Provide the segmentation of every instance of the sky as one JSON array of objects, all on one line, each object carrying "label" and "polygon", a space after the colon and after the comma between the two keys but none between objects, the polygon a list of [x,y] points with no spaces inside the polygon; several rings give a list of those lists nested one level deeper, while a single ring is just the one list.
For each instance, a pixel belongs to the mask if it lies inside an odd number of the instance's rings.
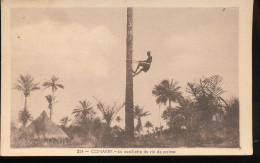
[{"label": "sky", "polygon": [[[57,89],[56,96],[58,103],[54,104],[53,121],[58,125],[60,119],[65,116],[74,117],[70,114],[79,104],[80,100],[88,100],[95,108],[96,102],[93,96],[111,106],[115,102],[122,104],[125,98],[126,46],[126,8],[12,8],[11,13],[11,81],[13,86],[20,74],[31,74],[35,81],[41,84],[53,75],[57,76],[66,89]],[[238,97],[238,8],[226,8],[223,12],[223,8],[134,8],[133,13],[133,60],[143,60],[147,58],[146,51],[150,50],[153,60],[150,70],[146,73],[142,73],[134,78],[134,104],[143,107],[145,111],[149,111],[151,115],[142,119],[143,125],[147,120],[156,126],[159,126],[160,117],[159,108],[152,93],[154,86],[165,79],[172,79],[178,83],[184,93],[188,82],[198,82],[200,78],[213,76],[217,74],[223,77],[224,98]],[[44,96],[51,94],[51,89],[43,89],[32,92],[28,100],[29,110],[36,119],[44,109],[49,114],[48,104]],[[24,107],[24,94],[12,88],[11,93],[11,121],[18,120],[18,112]],[[124,128],[124,108],[118,114],[123,120],[119,125]],[[161,112],[167,107],[161,105]],[[96,110],[98,116],[102,117],[100,112]],[[115,120],[111,125],[118,125]],[[134,62],[133,67],[138,66]],[[161,124],[165,125],[162,119]]]}]

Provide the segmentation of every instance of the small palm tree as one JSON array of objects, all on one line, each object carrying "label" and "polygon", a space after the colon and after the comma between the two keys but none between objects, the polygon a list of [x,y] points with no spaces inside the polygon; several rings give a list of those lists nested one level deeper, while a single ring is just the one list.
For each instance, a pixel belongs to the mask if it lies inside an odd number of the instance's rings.
[{"label": "small palm tree", "polygon": [[27,109],[24,109],[20,111],[19,114],[19,122],[20,122],[24,125],[22,126],[26,126],[26,125],[28,122],[33,120],[33,118],[31,114]]},{"label": "small palm tree", "polygon": [[[49,107],[50,111],[50,119],[52,119],[53,111],[53,103],[51,103],[49,102],[53,102],[55,98],[55,96],[54,95],[57,89],[60,88],[64,89],[64,86],[60,83],[59,78],[53,75],[51,79],[51,80],[44,82],[43,85],[46,89],[47,88],[51,87],[52,91],[51,97],[47,97],[50,99],[48,100],[46,96],[46,98],[49,103]],[[50,96],[49,94],[48,96]]]},{"label": "small palm tree", "polygon": [[66,127],[67,127],[69,121],[71,121],[71,118],[70,120],[68,116],[64,117],[60,120],[60,122],[61,126]]},{"label": "small palm tree", "polygon": [[25,97],[24,111],[25,110],[29,109],[28,108],[27,103],[27,99],[29,95],[30,97],[31,92],[36,90],[40,90],[39,83],[34,83],[34,78],[30,77],[32,76],[28,74],[26,75],[20,75],[18,79],[16,85],[15,83],[14,89],[16,89],[23,92],[23,93]]},{"label": "small palm tree", "polygon": [[72,114],[74,114],[74,116],[77,121],[82,123],[92,120],[93,115],[96,114],[93,110],[93,107],[91,105],[91,103],[90,103],[85,100],[83,101],[79,101],[80,105],[81,106],[77,106],[76,109],[73,110]]},{"label": "small palm tree", "polygon": [[138,133],[140,137],[141,140],[141,134],[140,134],[142,130],[142,125],[141,118],[152,114],[149,113],[149,111],[144,111],[142,107],[141,109],[138,105],[136,107],[135,105],[134,112],[135,118],[137,119],[137,123],[136,130]]},{"label": "small palm tree", "polygon": [[103,102],[99,101],[95,98],[98,104],[97,105],[97,109],[100,110],[101,114],[102,112],[103,118],[106,122],[109,128],[111,128],[111,124],[114,119],[116,115],[120,110],[121,109],[122,109],[125,104],[123,102],[123,104],[118,106],[115,102],[112,106],[107,105],[106,106]]},{"label": "small palm tree", "polygon": [[147,130],[148,132],[149,135],[150,133],[150,128],[153,128],[153,124],[149,121],[147,121],[144,127],[145,127],[149,130]]}]

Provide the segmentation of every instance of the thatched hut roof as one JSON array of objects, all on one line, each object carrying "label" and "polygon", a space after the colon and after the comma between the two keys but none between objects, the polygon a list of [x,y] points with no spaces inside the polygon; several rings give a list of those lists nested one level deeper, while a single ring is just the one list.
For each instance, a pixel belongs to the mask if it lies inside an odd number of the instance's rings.
[{"label": "thatched hut roof", "polygon": [[68,138],[68,137],[61,128],[58,127],[55,123],[51,121],[47,115],[46,111],[43,111],[38,118],[33,121],[27,128],[29,130],[34,133],[34,137],[36,138],[45,139],[43,138],[52,139],[50,138],[61,139]]}]

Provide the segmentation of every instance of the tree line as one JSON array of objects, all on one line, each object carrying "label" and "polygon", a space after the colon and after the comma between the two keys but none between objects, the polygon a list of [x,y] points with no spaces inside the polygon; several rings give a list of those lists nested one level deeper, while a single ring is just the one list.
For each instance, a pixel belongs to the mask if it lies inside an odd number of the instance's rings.
[{"label": "tree line", "polygon": [[[221,86],[223,82],[222,76],[215,75],[214,76],[201,78],[197,83],[188,83],[184,93],[181,88],[173,79],[166,79],[155,85],[151,92],[156,98],[156,104],[165,106],[162,113],[159,114],[159,118],[165,120],[167,127],[161,125],[156,127],[148,120],[143,126],[141,118],[151,115],[151,113],[138,105],[133,108],[134,116],[136,120],[135,131],[136,142],[141,142],[141,146],[155,146],[159,144],[167,146],[169,142],[172,144],[182,142],[182,145],[189,147],[198,146],[202,146],[206,144],[213,144],[230,143],[237,147],[239,144],[239,99],[234,97],[225,101],[221,96],[225,93]],[[73,145],[80,145],[89,142],[95,147],[127,146],[127,138],[125,130],[119,126],[122,120],[117,114],[125,105],[125,102],[118,104],[115,101],[111,106],[95,98],[97,104],[93,105],[85,99],[80,101],[76,107],[72,111],[73,119],[70,119],[69,116],[64,116],[60,121],[60,126],[70,138]],[[29,75],[20,75],[14,88],[20,91],[24,94],[25,98],[24,108],[19,113],[19,120],[24,126],[33,120],[32,116],[29,111],[27,104],[27,99],[33,91],[40,89],[40,83],[35,83],[34,78]],[[50,80],[44,82],[42,85],[44,89],[51,88],[51,94],[45,96],[48,103],[48,107],[50,111],[50,119],[52,119],[54,105],[57,101],[55,95],[58,88],[65,89],[58,77],[53,75]],[[96,116],[97,110],[102,114],[102,118]],[[117,121],[118,125],[111,125],[113,121]],[[147,133],[143,132],[143,128],[147,128]],[[161,143],[154,144],[157,140]],[[149,144],[143,144],[144,142]]]}]

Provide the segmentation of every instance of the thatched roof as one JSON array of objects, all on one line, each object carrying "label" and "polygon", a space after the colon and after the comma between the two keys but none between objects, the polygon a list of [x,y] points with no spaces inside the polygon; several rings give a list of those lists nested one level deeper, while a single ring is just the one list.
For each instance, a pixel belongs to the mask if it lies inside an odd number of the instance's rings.
[{"label": "thatched roof", "polygon": [[34,133],[34,137],[37,138],[44,139],[42,138],[47,138],[49,139],[54,138],[59,139],[64,138],[68,138],[68,137],[61,128],[58,127],[55,123],[51,121],[47,115],[46,111],[43,111],[38,118],[31,123],[27,128],[29,130]]}]

